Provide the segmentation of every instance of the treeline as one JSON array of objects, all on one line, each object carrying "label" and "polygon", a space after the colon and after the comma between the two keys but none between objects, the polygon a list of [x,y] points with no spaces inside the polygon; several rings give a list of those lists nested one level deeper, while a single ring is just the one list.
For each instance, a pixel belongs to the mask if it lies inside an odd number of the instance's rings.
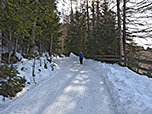
[{"label": "treeline", "polygon": [[69,18],[68,16],[69,19],[70,20],[65,22],[68,24],[68,30],[65,49],[67,54],[72,51],[73,52],[77,54],[79,54],[79,52],[83,52],[84,54],[93,55],[111,55],[109,54],[115,55],[119,54],[119,41],[117,33],[118,30],[116,24],[116,13],[111,10],[110,10],[108,1],[106,0],[102,1],[96,0],[98,1],[92,1],[91,3],[88,1],[84,1],[84,2],[81,6],[80,10],[78,10],[74,13],[71,5],[71,12]]},{"label": "treeline", "polygon": [[[86,54],[100,54],[100,55],[104,54],[108,54],[116,55],[114,54],[133,56],[137,53],[139,44],[137,44],[137,41],[142,38],[143,39],[150,39],[152,35],[151,34],[151,21],[149,21],[152,17],[151,12],[151,8],[152,4],[151,1],[143,0],[138,1],[130,0],[131,1],[123,0],[95,0],[89,1],[91,0],[85,0],[81,1],[80,6],[78,0],[69,0],[71,3],[71,12],[69,16],[65,16],[66,12],[62,12],[65,21],[68,26],[68,31],[66,44],[65,48],[67,54],[72,51],[76,53],[78,53],[81,51]],[[77,5],[75,6],[75,8],[73,4]],[[64,4],[64,0],[62,0],[63,2]],[[147,44],[142,44],[145,45]]]},{"label": "treeline", "polygon": [[[60,47],[58,42],[59,42],[58,38],[61,34],[59,31],[60,24],[59,23],[59,18],[55,0],[2,0],[0,3],[0,27],[2,42],[3,47],[6,47],[8,51],[7,59],[7,63],[10,63],[13,56],[15,56],[17,51],[20,51],[20,53],[27,57],[33,56],[35,55],[34,53],[35,49],[38,50],[39,54],[42,54],[42,52],[51,50],[50,49],[50,47],[51,41],[53,41],[53,51],[57,53]],[[51,40],[51,36],[54,39],[52,40]],[[1,49],[0,52],[1,54]]]}]

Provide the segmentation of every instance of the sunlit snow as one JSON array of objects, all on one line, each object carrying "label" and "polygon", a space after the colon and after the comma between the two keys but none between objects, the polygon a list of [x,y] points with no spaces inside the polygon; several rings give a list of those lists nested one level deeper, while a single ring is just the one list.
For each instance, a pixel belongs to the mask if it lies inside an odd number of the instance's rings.
[{"label": "sunlit snow", "polygon": [[[41,69],[41,73],[38,71],[36,71],[36,78],[37,84],[34,84],[31,77],[31,68],[33,60],[29,60],[22,58],[22,62],[18,62],[19,70],[21,75],[25,75],[26,79],[32,84],[26,86],[26,87],[23,91],[19,93],[17,97],[11,100],[2,101],[2,97],[0,95],[0,114],[152,114],[152,79],[142,75],[137,74],[125,67],[122,67],[117,64],[110,64],[102,63],[97,61],[85,59],[83,65],[79,64],[78,57],[71,53],[71,57],[55,58],[54,57],[53,62],[57,65],[53,72],[50,66],[50,63],[48,63],[48,69],[44,69],[44,62],[40,68],[39,64],[39,60],[36,61],[36,69]],[[23,66],[28,69],[24,72],[19,69]],[[45,57],[40,58],[44,61]]]}]

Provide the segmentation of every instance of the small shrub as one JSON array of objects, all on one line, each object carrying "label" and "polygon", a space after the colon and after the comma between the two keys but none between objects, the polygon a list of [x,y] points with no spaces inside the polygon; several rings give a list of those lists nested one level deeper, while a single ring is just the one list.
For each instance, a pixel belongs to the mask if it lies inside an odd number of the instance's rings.
[{"label": "small shrub", "polygon": [[3,95],[5,97],[13,97],[17,94],[16,93],[20,92],[25,85],[26,80],[25,77],[18,76],[19,72],[17,71],[17,67],[12,65],[8,66],[9,65],[3,65],[0,69],[0,95]]},{"label": "small shrub", "polygon": [[52,71],[54,71],[54,67],[56,67],[56,66],[53,62],[51,65]]}]

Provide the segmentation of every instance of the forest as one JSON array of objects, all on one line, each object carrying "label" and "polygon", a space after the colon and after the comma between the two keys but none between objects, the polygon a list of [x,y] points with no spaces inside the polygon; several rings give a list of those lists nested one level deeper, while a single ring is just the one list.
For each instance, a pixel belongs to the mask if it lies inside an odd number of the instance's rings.
[{"label": "forest", "polygon": [[[71,0],[70,2],[70,6],[72,7],[69,8],[70,12],[69,15],[63,16],[65,21],[65,24],[67,28],[67,37],[65,43],[65,53],[68,53],[72,51],[77,54],[80,52],[86,53],[84,54],[89,55],[128,55],[133,56],[136,52],[138,50],[142,50],[142,46],[141,45],[139,46],[137,42],[134,41],[142,39],[151,39],[151,30],[152,32],[151,25],[152,21],[149,21],[151,17],[151,13],[150,13],[152,3],[149,1],[144,0],[136,1],[129,1],[125,0],[121,1],[117,0],[118,1],[110,0],[86,0],[79,3],[81,1],[75,0]],[[65,15],[66,10],[63,10],[62,14]],[[72,5],[76,3],[76,6]],[[151,45],[150,43],[149,46]]]},{"label": "forest", "polygon": [[[78,55],[81,52],[83,52],[85,56],[90,55],[125,55],[129,56],[136,57],[139,51],[143,51],[145,49],[141,46],[138,46],[135,40],[141,39],[152,39],[152,21],[150,21],[152,17],[152,2],[149,0],[141,0],[137,1],[131,0],[132,1],[122,0],[80,0],[82,1],[74,0],[54,0],[1,0],[0,3],[0,94],[8,96],[13,96],[24,87],[26,81],[23,77],[16,75],[19,74],[13,64],[20,60],[16,57],[16,53],[20,53],[24,57],[30,59],[36,59],[41,56],[45,52],[49,52],[50,56],[57,54],[62,54],[69,55],[70,51]],[[65,12],[66,8],[62,11],[58,11],[57,5],[61,2],[63,6],[69,2],[69,8],[68,13]],[[5,92],[8,88],[12,89],[14,88],[13,92]],[[151,48],[146,49],[151,53]]]},{"label": "forest", "polygon": [[[58,36],[59,37],[61,36],[59,19],[57,8],[55,0],[5,0],[1,0],[0,5],[0,64],[1,68],[0,69],[0,94],[1,94],[6,97],[11,96],[9,97],[14,97],[17,92],[21,91],[24,86],[26,81],[23,76],[19,76],[19,72],[18,72],[16,67],[12,65],[20,60],[16,57],[16,53],[20,53],[24,57],[29,59],[33,58],[37,58],[42,55],[42,53],[46,51],[52,54],[52,52],[59,54],[58,53],[59,47],[60,48]],[[50,42],[53,41],[53,43]]]}]

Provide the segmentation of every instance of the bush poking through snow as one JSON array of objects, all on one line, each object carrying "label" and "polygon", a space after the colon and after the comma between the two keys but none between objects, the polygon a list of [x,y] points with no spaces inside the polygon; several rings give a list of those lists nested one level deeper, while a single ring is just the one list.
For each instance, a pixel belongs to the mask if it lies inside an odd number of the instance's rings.
[{"label": "bush poking through snow", "polygon": [[52,71],[54,71],[54,67],[56,67],[56,64],[52,63],[51,65]]},{"label": "bush poking through snow", "polygon": [[17,69],[17,67],[12,65],[8,66],[9,65],[3,65],[0,69],[0,95],[3,95],[3,97],[9,97],[11,98],[15,96],[16,94],[16,93],[20,92],[25,85],[26,80],[25,77],[18,76],[19,72],[15,69]]},{"label": "bush poking through snow", "polygon": [[45,59],[44,62],[44,68],[47,69],[47,64]]}]

